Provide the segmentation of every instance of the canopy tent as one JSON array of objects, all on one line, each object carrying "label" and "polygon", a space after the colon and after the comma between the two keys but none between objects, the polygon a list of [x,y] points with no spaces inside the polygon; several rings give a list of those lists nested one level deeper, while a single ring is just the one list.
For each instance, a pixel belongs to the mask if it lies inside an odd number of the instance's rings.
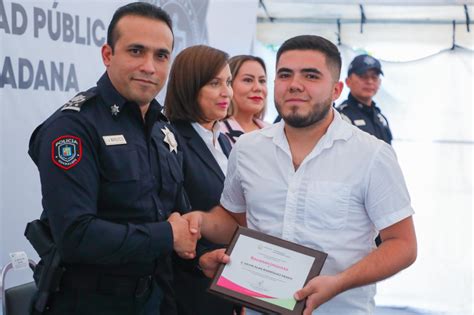
[{"label": "canopy tent", "polygon": [[[355,49],[363,48],[387,60],[394,61],[403,61],[417,59],[436,53],[443,49],[450,48],[454,45],[474,49],[473,22],[474,9],[473,1],[328,1],[316,1],[260,0],[257,29],[257,39],[263,44],[271,47],[280,45],[285,39],[301,34],[318,34],[331,40],[335,43],[347,45]],[[404,49],[392,50],[397,45],[403,46]]]}]

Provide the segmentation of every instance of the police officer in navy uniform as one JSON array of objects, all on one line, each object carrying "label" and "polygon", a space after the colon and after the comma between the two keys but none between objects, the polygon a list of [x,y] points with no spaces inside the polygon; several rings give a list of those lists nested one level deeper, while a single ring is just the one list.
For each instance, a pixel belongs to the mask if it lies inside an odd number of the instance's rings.
[{"label": "police officer in navy uniform", "polygon": [[[348,98],[336,108],[340,113],[342,118],[362,130],[391,145],[392,135],[388,121],[379,108],[373,100],[380,86],[381,82],[380,75],[383,75],[380,62],[375,58],[366,54],[355,57],[348,67],[348,75],[345,81],[350,90]],[[380,245],[382,241],[379,234],[375,240],[376,246]]]},{"label": "police officer in navy uniform", "polygon": [[182,156],[172,128],[161,113],[161,107],[154,98],[164,85],[168,74],[173,43],[171,21],[167,13],[154,5],[136,2],[123,6],[116,11],[109,26],[107,42],[102,48],[102,58],[107,70],[94,88],[79,94],[63,106],[34,131],[30,141],[29,154],[38,167],[41,179],[43,212],[40,219],[48,223],[65,271],[60,282],[59,291],[51,296],[46,314],[128,314],[169,314],[173,312],[169,257],[173,250],[184,258],[194,258],[197,235],[190,234],[188,222],[175,211],[189,212],[189,204],[183,189]]},{"label": "police officer in navy uniform", "polygon": [[380,62],[373,57],[365,54],[355,57],[349,66],[348,75],[345,81],[350,90],[350,93],[347,100],[340,104],[337,108],[343,118],[350,123],[384,141],[391,145],[392,135],[386,118],[373,100],[380,86],[381,82],[380,75],[383,75]]}]

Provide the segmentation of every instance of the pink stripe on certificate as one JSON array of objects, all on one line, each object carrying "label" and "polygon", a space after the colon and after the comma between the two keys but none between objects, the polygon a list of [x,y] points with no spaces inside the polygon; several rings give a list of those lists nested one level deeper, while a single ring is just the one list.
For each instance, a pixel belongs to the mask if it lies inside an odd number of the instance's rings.
[{"label": "pink stripe on certificate", "polygon": [[217,285],[228,289],[245,295],[254,297],[263,298],[275,298],[270,296],[262,294],[259,293],[245,288],[233,282],[222,276],[217,280]]}]

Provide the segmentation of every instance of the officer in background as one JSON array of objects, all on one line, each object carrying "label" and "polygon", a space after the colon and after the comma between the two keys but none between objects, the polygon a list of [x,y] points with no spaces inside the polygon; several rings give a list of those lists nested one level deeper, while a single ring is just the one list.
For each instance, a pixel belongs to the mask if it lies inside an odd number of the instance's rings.
[{"label": "officer in background", "polygon": [[380,62],[373,57],[365,54],[355,57],[349,66],[348,75],[345,81],[350,90],[349,98],[336,108],[344,119],[364,131],[391,145],[392,135],[386,118],[373,100],[380,86],[381,82],[380,75],[383,75]]},{"label": "officer in background", "polygon": [[[161,314],[169,314],[172,309],[169,257],[173,250],[183,257],[192,259],[195,255],[196,236],[190,235],[188,223],[174,210],[189,211],[189,204],[183,189],[182,156],[171,127],[161,113],[161,105],[154,99],[164,85],[168,75],[173,42],[171,20],[167,13],[154,5],[137,2],[120,7],[114,14],[108,29],[107,42],[102,48],[102,58],[107,70],[93,88],[76,96],[57,111],[35,130],[30,140],[29,154],[39,169],[41,182],[43,211],[40,219],[48,223],[64,269],[58,291],[51,296],[45,314],[128,314]],[[35,273],[49,270],[44,263]]]},{"label": "officer in background", "polygon": [[[387,118],[382,114],[380,109],[373,100],[381,84],[381,80],[380,75],[383,75],[380,62],[374,57],[365,54],[355,57],[349,66],[348,71],[348,75],[345,81],[350,90],[348,98],[336,108],[340,113],[342,118],[362,130],[391,145],[392,137]],[[379,234],[374,241],[378,247],[381,243],[381,239]]]}]

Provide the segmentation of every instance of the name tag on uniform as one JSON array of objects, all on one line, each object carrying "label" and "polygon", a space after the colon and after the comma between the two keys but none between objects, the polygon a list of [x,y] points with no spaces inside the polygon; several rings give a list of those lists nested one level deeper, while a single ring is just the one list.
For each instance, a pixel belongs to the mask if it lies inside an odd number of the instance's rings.
[{"label": "name tag on uniform", "polygon": [[126,144],[127,143],[123,135],[111,135],[109,136],[104,136],[102,137],[104,141],[107,146],[118,145]]},{"label": "name tag on uniform", "polygon": [[359,126],[365,126],[366,124],[365,120],[361,119],[356,119],[358,120],[354,120],[354,125]]}]

